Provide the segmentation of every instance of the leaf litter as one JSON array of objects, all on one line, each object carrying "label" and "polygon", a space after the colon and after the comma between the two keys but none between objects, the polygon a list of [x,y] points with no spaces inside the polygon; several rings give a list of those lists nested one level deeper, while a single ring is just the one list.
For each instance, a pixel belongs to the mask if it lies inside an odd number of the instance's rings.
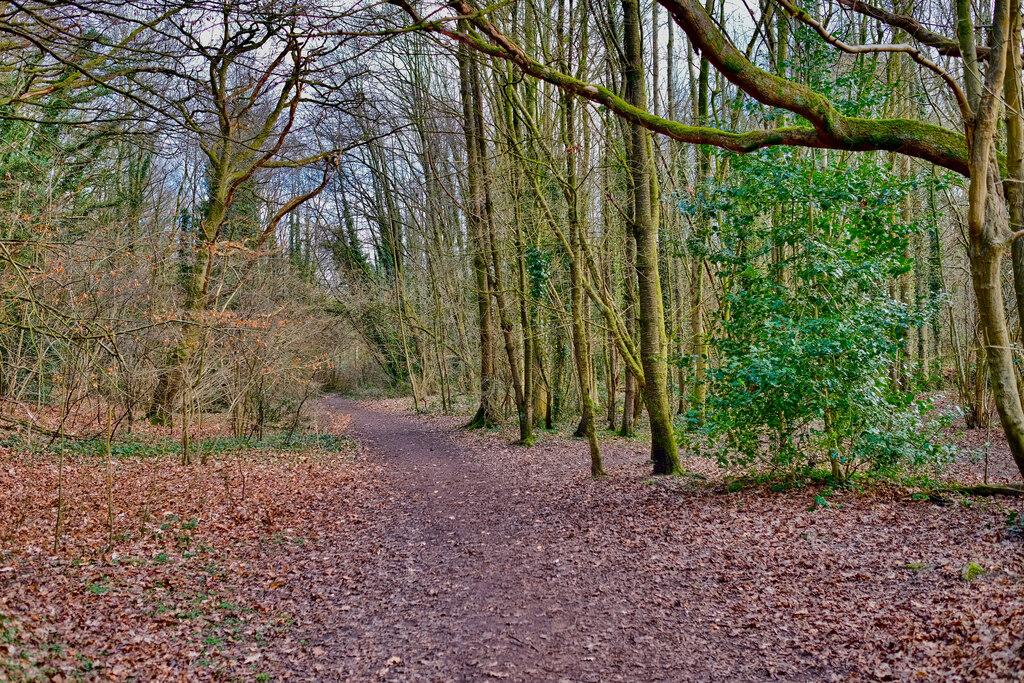
[{"label": "leaf litter", "polygon": [[[327,398],[319,408],[328,414],[353,416],[350,431],[365,448],[360,453],[247,456],[198,467],[127,459],[116,466],[117,533],[128,535],[107,552],[102,469],[86,462],[66,463],[68,513],[62,552],[51,557],[56,478],[52,461],[4,452],[0,475],[8,495],[0,505],[3,557],[0,569],[0,653],[30,674],[104,679],[387,680],[717,681],[722,680],[1022,680],[1024,655],[1024,537],[1007,529],[1007,519],[1024,511],[1019,499],[973,499],[938,507],[891,486],[832,493],[827,506],[816,505],[812,488],[775,493],[759,488],[728,492],[708,460],[689,459],[683,465],[704,476],[651,480],[642,442],[615,438],[604,442],[608,478],[586,477],[586,443],[548,435],[526,450],[498,432],[462,432],[456,419],[407,415],[398,408]],[[148,523],[139,522],[147,500],[159,500]],[[158,495],[146,498],[155,471]]]}]

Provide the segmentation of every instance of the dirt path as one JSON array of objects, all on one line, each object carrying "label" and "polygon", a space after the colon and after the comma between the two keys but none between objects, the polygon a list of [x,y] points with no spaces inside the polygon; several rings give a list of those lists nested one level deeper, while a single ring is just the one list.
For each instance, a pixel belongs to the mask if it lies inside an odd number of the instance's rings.
[{"label": "dirt path", "polygon": [[[369,509],[358,555],[319,591],[315,618],[299,627],[304,645],[315,654],[316,670],[294,672],[314,678],[420,681],[509,679],[526,681],[883,680],[915,677],[1009,680],[1023,669],[1022,542],[993,529],[1006,514],[998,508],[962,510],[874,497],[847,500],[842,508],[806,511],[806,494],[720,494],[684,482],[644,483],[636,448],[608,447],[609,479],[595,482],[586,479],[584,447],[568,441],[527,449],[511,448],[494,438],[458,434],[450,424],[379,412],[342,399],[330,399],[333,408],[352,415],[351,431],[385,472],[385,488]],[[958,574],[969,557],[989,570],[969,585]]]},{"label": "dirt path", "polygon": [[[510,465],[496,456],[492,460],[411,418],[368,411],[357,404],[338,400],[338,408],[352,414],[352,433],[386,463],[393,487],[383,527],[388,533],[372,566],[365,569],[363,581],[380,594],[360,596],[344,639],[365,651],[370,660],[348,669],[351,674],[375,673],[382,668],[379,652],[403,659],[401,667],[388,667],[396,680],[479,680],[483,679],[544,680],[711,680],[711,670],[684,675],[678,670],[713,645],[679,627],[686,615],[673,612],[670,594],[681,585],[644,574],[642,567],[610,564],[631,558],[594,556],[579,557],[580,544],[569,542],[568,552],[558,544],[588,531],[550,490],[535,491],[527,477],[516,481],[501,476]],[[621,577],[609,583],[607,574],[629,574],[630,593],[622,593]],[[641,597],[648,589],[661,594]]]}]

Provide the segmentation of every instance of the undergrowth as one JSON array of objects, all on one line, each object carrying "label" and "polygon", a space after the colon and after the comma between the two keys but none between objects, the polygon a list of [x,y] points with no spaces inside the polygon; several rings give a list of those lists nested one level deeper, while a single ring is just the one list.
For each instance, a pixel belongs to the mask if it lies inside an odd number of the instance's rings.
[{"label": "undergrowth", "polygon": [[[313,434],[290,434],[282,432],[265,435],[263,439],[244,437],[216,437],[197,440],[190,444],[190,451],[201,454],[207,457],[248,452],[262,452],[295,453],[312,450],[334,453],[346,451],[353,447],[353,442],[347,436],[327,433]],[[36,453],[57,452],[62,450],[67,455],[106,456],[106,442],[101,439],[73,440],[67,439],[30,443],[19,436],[14,436],[0,442],[0,446]],[[111,457],[118,458],[155,457],[180,454],[182,450],[181,441],[169,437],[141,438],[126,436],[111,442]]]}]

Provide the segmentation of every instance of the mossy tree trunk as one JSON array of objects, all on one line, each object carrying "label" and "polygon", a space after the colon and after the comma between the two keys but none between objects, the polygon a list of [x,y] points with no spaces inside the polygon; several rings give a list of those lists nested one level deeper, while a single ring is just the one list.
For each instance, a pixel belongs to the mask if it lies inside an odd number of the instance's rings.
[{"label": "mossy tree trunk", "polygon": [[[1014,0],[1010,5],[1011,28],[1009,33],[1008,62],[1004,86],[1004,116],[1006,135],[1006,168],[1007,174],[1006,193],[1011,228],[1016,232],[1024,228],[1024,119],[1021,115],[1024,98],[1022,90],[1021,28],[1020,1]],[[1024,240],[1015,237],[1012,244],[1012,266],[1019,326],[1024,330]]]},{"label": "mossy tree trunk", "polygon": [[[667,351],[664,310],[659,271],[659,241],[655,194],[656,186],[651,139],[647,129],[632,122],[629,127],[629,142],[626,152],[626,164],[629,170],[632,200],[630,227],[636,246],[636,268],[638,283],[638,320],[640,335],[640,352],[644,375],[644,395],[651,428],[651,457],[655,474],[674,474],[681,470],[673,426],[667,386]],[[643,50],[640,33],[640,14],[638,0],[622,0],[624,37],[626,101],[640,109],[646,109],[646,97],[643,72]]]},{"label": "mossy tree trunk", "polygon": [[[636,326],[638,302],[635,279],[632,274],[636,272],[636,242],[632,239],[627,239],[623,268],[629,273],[625,279],[625,288],[624,295],[626,303],[625,313],[627,334],[634,340],[636,336]],[[635,417],[634,411],[637,388],[637,379],[634,373],[627,367],[624,379],[623,388],[624,400],[619,435],[625,437],[633,436]]]},{"label": "mossy tree trunk", "polygon": [[969,147],[968,229],[970,268],[984,339],[986,360],[995,403],[1012,456],[1020,471],[1024,475],[1024,412],[1006,317],[1001,278],[1001,268],[1013,237],[995,141],[1007,66],[1016,64],[1016,57],[1008,57],[1009,48],[1017,49],[1017,41],[1010,38],[1010,27],[1019,27],[1019,19],[1010,20],[1010,5],[1019,15],[1019,4],[1014,0],[997,0],[993,11],[988,67],[982,84],[975,47],[969,0],[957,0],[958,36],[964,61],[964,89],[974,115],[966,123]]},{"label": "mossy tree trunk", "polygon": [[[585,238],[579,212],[577,191],[578,183],[575,154],[566,153],[567,215],[570,234],[570,275],[572,335],[581,405],[581,421],[580,428],[589,445],[591,476],[597,477],[605,475],[598,439],[596,434],[594,398],[591,389],[592,353],[586,332],[584,287],[583,280],[586,276],[584,263],[580,255],[582,242]],[[575,128],[574,96],[563,92],[562,101],[563,133],[567,149],[574,149],[576,141]]]}]

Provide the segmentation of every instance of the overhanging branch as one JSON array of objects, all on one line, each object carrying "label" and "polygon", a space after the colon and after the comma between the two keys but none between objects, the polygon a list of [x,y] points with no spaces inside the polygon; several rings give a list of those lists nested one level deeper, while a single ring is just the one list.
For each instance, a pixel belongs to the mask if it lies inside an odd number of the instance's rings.
[{"label": "overhanging branch", "polygon": [[852,151],[892,151],[919,158],[964,175],[968,175],[967,145],[963,135],[932,124],[906,119],[871,119],[842,116],[826,98],[807,87],[781,78],[757,68],[732,46],[699,5],[691,0],[659,0],[689,37],[691,41],[730,81],[762,103],[799,114],[813,124],[737,133],[704,126],[693,126],[660,117],[632,105],[607,88],[580,80],[534,60],[487,19],[485,11],[477,10],[465,0],[449,0],[448,5],[461,18],[468,19],[482,35],[453,29],[449,19],[426,21],[404,0],[390,0],[409,14],[422,29],[439,33],[469,46],[482,54],[512,62],[522,71],[610,109],[621,117],[679,141],[694,144],[709,145],[744,153],[767,147],[782,145]]}]

